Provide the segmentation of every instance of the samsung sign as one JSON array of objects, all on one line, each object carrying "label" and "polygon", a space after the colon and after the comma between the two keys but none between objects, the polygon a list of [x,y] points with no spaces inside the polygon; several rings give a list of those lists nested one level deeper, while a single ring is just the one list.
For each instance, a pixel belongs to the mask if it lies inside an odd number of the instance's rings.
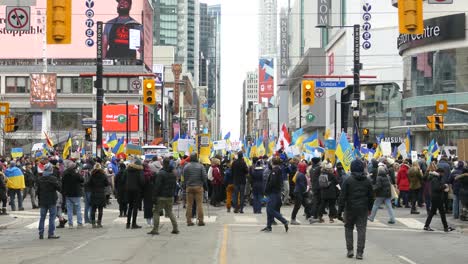
[{"label": "samsung sign", "polygon": [[463,39],[465,38],[465,13],[460,14],[451,15],[424,20],[424,34],[402,34],[399,36],[397,45],[399,50],[400,55],[407,49],[445,41]]},{"label": "samsung sign", "polygon": [[318,19],[317,26],[329,26],[330,24],[331,0],[318,0]]}]

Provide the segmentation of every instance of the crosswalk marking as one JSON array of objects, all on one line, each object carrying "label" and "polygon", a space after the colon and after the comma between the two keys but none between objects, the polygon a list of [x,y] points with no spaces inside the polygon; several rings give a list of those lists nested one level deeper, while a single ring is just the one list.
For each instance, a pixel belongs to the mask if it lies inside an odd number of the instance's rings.
[{"label": "crosswalk marking", "polygon": [[424,224],[416,219],[410,218],[396,218],[397,221],[410,228],[419,229],[423,229],[424,225]]},{"label": "crosswalk marking", "polygon": [[249,216],[234,216],[235,221],[239,223],[257,223],[259,222],[257,218]]},{"label": "crosswalk marking", "polygon": [[[126,224],[127,220],[126,216],[122,218],[117,218],[112,221],[113,223],[118,224]],[[216,216],[212,216],[208,217],[204,217],[204,222],[207,223],[212,223],[216,222],[217,218]],[[165,217],[160,217],[160,223],[170,223],[170,219]],[[176,221],[179,222],[186,222],[186,221],[185,217],[181,218],[176,218]]]},{"label": "crosswalk marking", "polygon": [[[39,225],[39,221],[40,220],[36,221],[26,226],[27,229],[37,229]],[[47,228],[49,223],[49,222],[48,218],[47,218],[44,223],[44,227]],[[56,220],[55,222],[56,226],[60,223]]]}]

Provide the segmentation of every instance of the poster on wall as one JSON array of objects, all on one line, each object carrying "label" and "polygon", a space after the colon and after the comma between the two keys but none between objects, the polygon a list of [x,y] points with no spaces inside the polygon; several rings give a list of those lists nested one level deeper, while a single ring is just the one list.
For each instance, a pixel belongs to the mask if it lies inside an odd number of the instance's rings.
[{"label": "poster on wall", "polygon": [[259,103],[265,102],[269,102],[270,98],[274,96],[274,60],[271,58],[260,58],[259,61],[259,76],[258,80],[259,84]]},{"label": "poster on wall", "polygon": [[[153,16],[153,9],[149,0],[86,0],[82,1],[72,1],[71,44],[47,45],[47,58],[62,59],[96,59],[96,21],[104,21],[103,48],[103,59],[117,59],[134,60],[135,64],[142,61],[150,70],[152,66],[152,58],[153,36],[152,32]],[[13,31],[0,27],[0,35],[3,47],[0,51],[0,59],[35,59],[42,58],[43,27],[46,20],[46,14],[47,0],[36,0],[30,11],[30,28],[26,31]],[[140,30],[140,45],[134,49],[130,49],[130,30]],[[7,18],[6,9],[3,3],[0,3],[0,24],[4,24]]]},{"label": "poster on wall", "polygon": [[48,109],[57,107],[57,82],[56,80],[57,78],[55,73],[34,73],[30,75],[30,100],[31,108],[35,108]]}]

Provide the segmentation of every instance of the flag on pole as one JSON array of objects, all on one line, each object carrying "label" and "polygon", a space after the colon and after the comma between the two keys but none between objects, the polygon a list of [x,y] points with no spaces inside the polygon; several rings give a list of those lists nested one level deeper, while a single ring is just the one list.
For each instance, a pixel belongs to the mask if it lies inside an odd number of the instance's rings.
[{"label": "flag on pole", "polygon": [[231,135],[231,132],[229,132],[224,136],[224,140],[229,140]]},{"label": "flag on pole", "polygon": [[296,145],[297,140],[298,142],[299,136],[300,138],[303,134],[303,128],[299,128],[299,129],[294,132],[293,132],[291,145]]},{"label": "flag on pole", "polygon": [[44,130],[44,134],[46,138],[46,143],[49,148],[53,148],[54,144],[53,142],[45,131]]},{"label": "flag on pole", "polygon": [[124,137],[122,136],[118,141],[114,148],[112,149],[112,153],[116,154],[123,153],[124,151],[125,146]]},{"label": "flag on pole", "polygon": [[352,149],[352,146],[349,144],[346,133],[342,132],[341,137],[336,150],[336,156],[338,157],[342,164],[346,172],[350,171],[351,162],[355,159],[355,154]]},{"label": "flag on pole", "polygon": [[118,141],[117,137],[115,132],[108,138],[107,143],[107,144],[110,148],[114,148]]},{"label": "flag on pole", "polygon": [[407,130],[405,142],[406,150],[407,153],[411,153],[411,135],[409,127],[408,128]]},{"label": "flag on pole", "polygon": [[327,140],[331,137],[330,136],[331,132],[329,128],[327,128],[324,134],[324,139]]},{"label": "flag on pole", "polygon": [[361,146],[359,145],[361,145],[359,135],[359,130],[356,122],[354,125],[354,128],[353,141],[354,149],[355,149],[359,150]]},{"label": "flag on pole", "polygon": [[304,140],[303,139],[303,144],[306,144],[311,147],[317,147],[319,146],[318,135],[318,131],[317,131],[308,138]]},{"label": "flag on pole", "polygon": [[66,142],[63,150],[62,157],[64,160],[67,159],[70,154],[70,152],[72,145],[71,133],[69,133],[69,136]]},{"label": "flag on pole", "polygon": [[290,136],[287,128],[285,124],[283,124],[281,128],[280,134],[277,146],[277,149],[281,149],[281,148],[285,149],[286,147],[290,145],[291,141],[291,136]]}]

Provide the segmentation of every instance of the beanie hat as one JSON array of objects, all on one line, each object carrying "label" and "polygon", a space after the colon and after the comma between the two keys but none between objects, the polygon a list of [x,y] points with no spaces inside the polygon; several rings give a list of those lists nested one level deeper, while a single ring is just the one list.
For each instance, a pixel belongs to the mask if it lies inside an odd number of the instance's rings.
[{"label": "beanie hat", "polygon": [[364,172],[364,165],[362,161],[357,159],[353,161],[352,160],[351,167],[351,172],[359,172],[357,173],[362,172],[360,173]]},{"label": "beanie hat", "polygon": [[463,169],[464,167],[464,162],[462,161],[458,161],[457,166],[458,169]]}]

